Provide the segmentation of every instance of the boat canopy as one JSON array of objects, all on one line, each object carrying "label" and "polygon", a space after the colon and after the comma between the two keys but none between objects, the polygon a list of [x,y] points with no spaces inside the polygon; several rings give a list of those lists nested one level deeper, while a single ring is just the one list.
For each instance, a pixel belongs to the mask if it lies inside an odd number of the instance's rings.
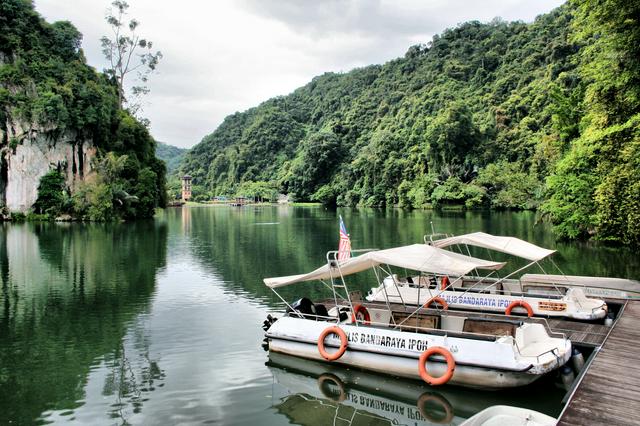
[{"label": "boat canopy", "polygon": [[442,248],[458,244],[475,246],[497,251],[533,261],[538,261],[547,257],[555,252],[555,250],[551,250],[540,247],[523,240],[513,237],[496,236],[481,232],[466,234],[433,241],[431,245],[435,247]]},{"label": "boat canopy", "polygon": [[582,286],[592,288],[598,288],[622,291],[629,293],[640,294],[640,282],[634,280],[618,278],[580,276],[530,274],[526,274],[521,277],[521,283],[526,284],[567,285]]},{"label": "boat canopy", "polygon": [[425,244],[415,244],[406,246],[368,252],[362,255],[348,259],[332,266],[329,263],[311,272],[305,274],[263,279],[264,283],[271,288],[280,287],[300,282],[316,280],[324,280],[357,273],[385,264],[417,271],[446,275],[462,276],[475,269],[497,270],[504,266],[506,262],[494,262],[467,256],[445,250]]}]

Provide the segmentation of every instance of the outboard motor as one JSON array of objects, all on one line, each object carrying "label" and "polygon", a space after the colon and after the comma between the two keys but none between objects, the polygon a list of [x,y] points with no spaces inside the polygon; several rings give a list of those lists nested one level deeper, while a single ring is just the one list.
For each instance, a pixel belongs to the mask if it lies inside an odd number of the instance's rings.
[{"label": "outboard motor", "polygon": [[269,314],[268,314],[267,318],[264,320],[263,325],[262,327],[265,332],[268,331],[268,330],[275,321],[277,321],[277,318],[273,317]]},{"label": "outboard motor", "polygon": [[[267,318],[264,320],[263,325],[262,327],[265,332],[266,333],[272,325],[274,323],[278,320],[274,317],[269,314],[268,314]],[[265,351],[268,351],[269,347],[269,340],[266,336],[263,340],[262,347]]]}]

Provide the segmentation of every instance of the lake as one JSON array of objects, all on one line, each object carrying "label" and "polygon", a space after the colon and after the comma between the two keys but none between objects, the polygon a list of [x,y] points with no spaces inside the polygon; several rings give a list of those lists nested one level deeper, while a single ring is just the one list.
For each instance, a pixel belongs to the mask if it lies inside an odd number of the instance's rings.
[{"label": "lake", "polygon": [[[322,265],[327,251],[338,249],[338,214],[342,214],[354,248],[385,248],[423,241],[423,235],[434,231],[458,234],[477,231],[518,237],[558,251],[553,260],[564,273],[640,279],[640,261],[634,249],[608,247],[592,243],[556,243],[547,224],[537,222],[532,212],[448,212],[352,209],[325,210],[321,207],[279,207],[265,206],[234,208],[222,207],[169,209],[158,214],[154,221],[125,224],[67,224],[45,223],[2,224],[0,228],[0,424],[39,424],[72,422],[78,424],[306,424],[313,425],[458,423],[489,405],[504,404],[529,407],[555,416],[561,411],[564,392],[552,376],[529,387],[505,392],[492,392],[451,387],[432,388],[417,381],[403,380],[281,356],[270,359],[261,347],[263,336],[262,323],[268,313],[279,315],[283,305],[262,282],[262,278],[306,272]],[[313,283],[283,289],[282,295],[291,301],[302,296],[320,297],[326,295]],[[375,283],[365,276],[350,281],[355,288],[365,291]],[[556,272],[550,263],[548,273]]]}]

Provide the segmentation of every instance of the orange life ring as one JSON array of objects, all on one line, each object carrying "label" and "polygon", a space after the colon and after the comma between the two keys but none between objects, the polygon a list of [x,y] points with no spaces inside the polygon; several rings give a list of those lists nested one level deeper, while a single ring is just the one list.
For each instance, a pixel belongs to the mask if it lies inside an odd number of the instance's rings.
[{"label": "orange life ring", "polygon": [[429,308],[432,303],[440,304],[441,305],[443,310],[447,310],[448,308],[448,303],[442,298],[438,296],[436,296],[431,298],[422,306],[425,308]]},{"label": "orange life ring", "polygon": [[[454,411],[452,405],[445,397],[435,393],[429,392],[424,392],[418,399],[416,405],[421,415],[427,420],[432,423],[439,424],[450,424],[454,417]],[[445,415],[441,418],[436,417],[429,414],[426,407],[426,403],[434,403],[434,405],[439,405],[444,411]]]},{"label": "orange life ring", "polygon": [[531,318],[534,314],[533,310],[530,305],[526,302],[522,300],[517,300],[512,302],[507,306],[507,307],[505,311],[505,315],[511,315],[512,310],[516,307],[522,307],[526,309],[527,311],[527,316]]},{"label": "orange life ring", "polygon": [[370,323],[370,315],[366,307],[360,304],[358,304],[354,306],[352,318],[352,322],[356,323],[356,319],[358,319],[359,314],[363,314],[362,315],[364,319],[362,320],[364,325],[369,325]]},{"label": "orange life ring", "polygon": [[[332,361],[336,360],[342,356],[346,350],[348,341],[345,332],[340,328],[336,326],[332,326],[325,329],[319,336],[317,344],[320,355],[328,361]],[[328,353],[325,349],[324,339],[330,334],[335,334],[340,338],[341,344],[338,350],[332,354]]]},{"label": "orange life ring", "polygon": [[448,276],[443,276],[441,279],[441,290],[444,290],[450,285]]},{"label": "orange life ring", "polygon": [[[421,378],[430,385],[435,386],[442,385],[448,382],[453,376],[455,368],[455,361],[451,353],[446,348],[437,346],[426,349],[420,356],[419,361],[419,373]],[[447,365],[447,370],[444,375],[436,378],[429,374],[426,369],[426,363],[429,357],[434,354],[439,354],[445,358]]]}]

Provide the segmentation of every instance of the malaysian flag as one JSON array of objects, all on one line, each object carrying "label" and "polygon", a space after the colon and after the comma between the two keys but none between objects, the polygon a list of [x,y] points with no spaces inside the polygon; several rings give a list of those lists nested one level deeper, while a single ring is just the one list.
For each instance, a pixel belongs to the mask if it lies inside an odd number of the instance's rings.
[{"label": "malaysian flag", "polygon": [[340,220],[340,238],[339,242],[338,255],[337,260],[345,260],[350,258],[351,252],[351,246],[349,234],[347,232],[343,220],[341,216],[339,216]]}]

